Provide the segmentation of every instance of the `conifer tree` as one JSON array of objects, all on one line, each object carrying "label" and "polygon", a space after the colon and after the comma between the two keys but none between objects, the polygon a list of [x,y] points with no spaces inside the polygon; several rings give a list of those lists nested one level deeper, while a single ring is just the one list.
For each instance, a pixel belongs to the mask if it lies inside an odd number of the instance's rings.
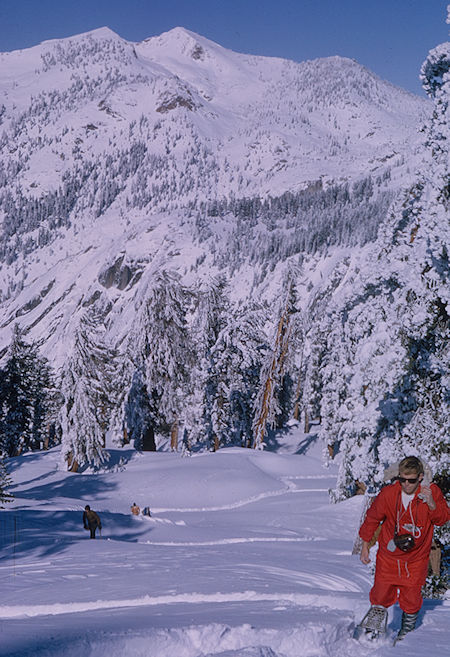
[{"label": "conifer tree", "polygon": [[198,346],[198,363],[195,367],[198,393],[201,415],[191,428],[193,442],[205,442],[209,448],[217,449],[220,443],[221,423],[225,429],[226,401],[227,393],[221,378],[220,367],[217,362],[217,349],[215,349],[220,333],[225,327],[231,311],[229,302],[226,277],[221,275],[213,278],[199,290],[196,312],[196,319],[194,329]]},{"label": "conifer tree", "polygon": [[46,443],[55,421],[55,413],[59,400],[54,384],[52,371],[47,360],[38,354],[37,344],[26,342],[20,327],[17,323],[14,328],[12,341],[6,357],[5,367],[1,370],[0,393],[0,440],[5,452],[12,456],[29,449],[39,449],[42,444]]},{"label": "conifer tree", "polygon": [[216,381],[215,392],[212,402],[212,428],[214,439],[214,448],[229,444],[250,445],[252,440],[252,428],[256,395],[259,387],[259,377],[264,349],[267,348],[266,339],[262,329],[264,314],[258,305],[234,309],[232,305],[225,317],[225,322],[211,351],[211,362]]},{"label": "conifer tree", "polygon": [[60,422],[62,433],[62,457],[70,470],[77,471],[78,467],[88,463],[98,465],[108,457],[105,448],[105,437],[111,408],[108,402],[111,389],[111,376],[114,354],[103,339],[104,331],[101,324],[101,316],[93,307],[81,317],[75,332],[73,344],[63,368],[61,380],[61,388],[64,401],[60,415]]},{"label": "conifer tree", "polygon": [[138,368],[131,355],[127,349],[124,354],[116,351],[115,356],[111,370],[111,381],[114,382],[111,407],[110,428],[112,435],[112,442],[119,447],[129,443],[134,437],[134,425],[129,423],[129,415],[127,410],[128,400],[135,375],[138,375]]},{"label": "conifer tree", "polygon": [[434,101],[434,112],[424,131],[429,149],[429,161],[413,186],[397,199],[380,229],[378,240],[366,255],[366,262],[355,261],[348,279],[349,291],[335,304],[335,338],[337,359],[328,361],[329,375],[345,372],[344,396],[335,407],[335,432],[341,444],[341,466],[336,492],[338,498],[352,494],[357,479],[376,490],[381,485],[385,466],[407,454],[416,454],[428,461],[436,477],[445,479],[450,472],[448,395],[450,376],[448,337],[449,333],[450,275],[449,257],[450,233],[449,213],[450,71],[449,44],[443,44],[431,52],[421,71],[424,87]]},{"label": "conifer tree", "polygon": [[143,367],[148,398],[155,401],[157,412],[157,425],[153,428],[170,431],[172,448],[177,449],[179,427],[183,425],[186,399],[189,386],[190,372],[194,351],[192,345],[187,323],[187,313],[191,298],[191,292],[182,285],[177,274],[163,270],[155,274],[145,300],[140,308],[134,330],[131,336],[130,350],[134,352],[136,360]]},{"label": "conifer tree", "polygon": [[145,374],[141,369],[136,369],[132,379],[132,383],[125,401],[125,415],[124,420],[127,431],[128,441],[134,440],[134,445],[136,449],[142,449],[145,451],[156,451],[155,430],[158,426],[157,406],[154,399],[150,399],[145,382]]},{"label": "conifer tree", "polygon": [[31,375],[33,352],[25,342],[23,338],[23,334],[18,324],[14,325],[12,342],[9,349],[5,366],[2,372],[1,395],[2,414],[1,421],[1,431],[3,448],[6,454],[13,456],[21,452],[30,438],[32,415],[32,400],[29,394]]}]

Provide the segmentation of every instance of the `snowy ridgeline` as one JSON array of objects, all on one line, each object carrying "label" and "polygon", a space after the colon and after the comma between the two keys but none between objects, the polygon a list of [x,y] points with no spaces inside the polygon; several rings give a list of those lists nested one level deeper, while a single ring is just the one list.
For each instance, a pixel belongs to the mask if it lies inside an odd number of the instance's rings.
[{"label": "snowy ridgeline", "polygon": [[[0,206],[3,213],[0,258],[9,264],[52,242],[72,224],[78,231],[111,209],[110,221],[124,213],[144,219],[155,212],[195,206],[213,201],[273,196],[326,181],[342,184],[372,175],[374,180],[386,178],[394,168],[394,189],[407,180],[422,157],[418,130],[429,110],[427,102],[383,81],[353,61],[337,57],[301,63],[236,54],[186,30],[178,29],[140,44],[130,44],[107,29],[47,43],[25,51],[0,54],[0,85],[4,100],[0,108]],[[24,81],[19,86],[12,75]]]},{"label": "snowy ridgeline", "polygon": [[[426,644],[436,657],[447,657],[450,638],[450,600],[425,600],[416,631],[393,649],[392,640],[400,624],[400,608],[390,609],[387,639],[377,644],[352,639],[353,630],[367,609],[373,571],[351,554],[364,500],[361,495],[336,505],[329,505],[328,490],[334,487],[338,467],[324,468],[317,434],[305,434],[296,427],[278,437],[277,453],[232,448],[185,458],[169,452],[139,454],[133,448],[112,449],[109,469],[77,475],[59,470],[59,448],[26,454],[10,460],[15,499],[7,511],[0,511],[0,590],[0,657],[149,657],[213,657],[389,657],[400,653],[420,657]],[[102,530],[94,542],[83,528],[82,513],[86,502],[101,516]],[[131,515],[132,502],[151,508],[151,517]]]},{"label": "snowy ridgeline", "polygon": [[[0,82],[5,95],[0,175],[2,286],[0,421],[1,452],[8,455],[62,443],[62,459],[73,470],[105,462],[105,436],[118,446],[133,440],[137,448],[155,449],[155,432],[171,438],[173,447],[188,452],[234,446],[264,447],[295,416],[307,425],[320,423],[322,445],[343,456],[333,497],[340,499],[352,495],[359,481],[373,489],[379,486],[385,465],[406,453],[418,453],[428,460],[440,481],[448,475],[448,323],[449,319],[448,44],[433,50],[423,68],[424,84],[436,108],[424,127],[427,154],[413,138],[427,103],[380,81],[353,62],[336,58],[301,64],[237,55],[181,29],[140,44],[129,44],[107,30],[0,56]],[[26,91],[1,73],[5,69],[19,71],[30,83]],[[414,177],[411,170],[428,158]],[[222,85],[214,83],[220,70]]]}]

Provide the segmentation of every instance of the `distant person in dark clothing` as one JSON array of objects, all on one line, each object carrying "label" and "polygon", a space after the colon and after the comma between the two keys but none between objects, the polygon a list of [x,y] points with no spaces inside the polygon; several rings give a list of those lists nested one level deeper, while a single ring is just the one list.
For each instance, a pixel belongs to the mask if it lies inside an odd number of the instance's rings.
[{"label": "distant person in dark clothing", "polygon": [[83,514],[83,520],[84,528],[90,530],[90,538],[95,540],[95,532],[97,528],[101,531],[101,523],[100,518],[96,512],[92,510],[89,505],[85,505],[85,510]]}]

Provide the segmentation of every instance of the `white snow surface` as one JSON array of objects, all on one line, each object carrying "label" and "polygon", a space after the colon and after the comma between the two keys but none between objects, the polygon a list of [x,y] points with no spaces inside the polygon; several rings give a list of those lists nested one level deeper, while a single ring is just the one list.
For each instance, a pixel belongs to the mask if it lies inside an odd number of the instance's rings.
[{"label": "white snow surface", "polygon": [[[450,640],[450,600],[425,600],[416,632],[394,648],[391,643],[401,619],[397,604],[389,613],[388,637],[377,643],[352,639],[353,628],[367,609],[373,571],[351,553],[364,498],[356,497],[336,505],[329,504],[328,489],[334,485],[337,466],[324,467],[318,438],[293,426],[271,451],[256,451],[232,448],[185,457],[173,452],[138,453],[132,447],[112,451],[108,468],[76,474],[59,471],[59,448],[10,459],[15,501],[0,513],[1,584],[0,619],[0,656],[32,657],[173,657],[247,657],[398,656],[422,657],[424,646],[436,657],[446,657]],[[101,515],[103,532],[94,542],[82,528],[82,510],[87,502]],[[152,517],[132,516],[129,506],[134,502],[152,509]]]},{"label": "white snow surface", "polygon": [[[419,133],[432,104],[384,81],[349,58],[333,57],[300,63],[233,52],[181,27],[139,43],[128,42],[106,27],[66,39],[48,41],[27,50],[0,53],[0,119],[2,135],[0,146],[0,175],[15,199],[44,199],[63,185],[66,176],[79,180],[83,166],[98,166],[98,172],[89,174],[76,192],[76,204],[70,212],[70,225],[51,229],[51,238],[25,253],[15,243],[15,234],[3,238],[18,256],[12,263],[0,262],[0,354],[4,354],[10,342],[14,324],[18,321],[30,339],[42,344],[42,352],[57,370],[63,363],[81,313],[100,295],[98,303],[110,308],[106,337],[115,345],[121,345],[155,271],[162,268],[178,271],[185,285],[197,285],[217,273],[212,254],[230,254],[234,217],[207,218],[211,236],[201,242],[195,234],[189,203],[219,199],[278,196],[320,185],[352,183],[361,178],[390,176],[383,189],[397,190],[409,184],[424,157],[423,136]],[[240,261],[238,270],[228,274],[235,299],[262,298],[272,302],[285,266],[281,264],[261,290],[253,282],[259,266]],[[99,276],[118,262],[132,271],[134,277],[125,288],[103,286]],[[134,145],[146,146],[146,154],[136,168],[125,173],[123,155]],[[103,192],[111,187],[110,171],[124,174],[117,197],[103,209]],[[322,263],[305,263],[307,283],[322,274]],[[20,237],[38,240],[38,231],[47,229],[47,219],[40,216],[33,231]],[[133,197],[156,189],[139,207]],[[7,207],[0,209],[0,228],[7,214]],[[336,260],[339,249],[331,249]]]}]

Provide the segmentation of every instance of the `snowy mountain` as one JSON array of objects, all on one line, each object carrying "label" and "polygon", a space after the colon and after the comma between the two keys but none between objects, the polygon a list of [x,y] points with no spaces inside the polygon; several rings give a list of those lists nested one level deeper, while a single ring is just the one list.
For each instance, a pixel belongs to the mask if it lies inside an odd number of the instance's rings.
[{"label": "snowy mountain", "polygon": [[[219,248],[227,260],[236,219],[227,205],[220,220],[205,217],[205,207],[218,200],[262,199],[349,183],[370,175],[374,179],[375,195],[405,184],[421,156],[419,131],[428,103],[381,80],[352,60],[336,57],[301,63],[234,53],[181,27],[134,45],[105,28],[71,38],[45,42],[31,49],[0,54],[1,125],[0,158],[0,270],[2,313],[1,349],[10,342],[13,323],[18,320],[30,336],[43,342],[44,353],[60,366],[66,349],[59,346],[73,334],[72,325],[82,307],[101,295],[122,317],[110,321],[111,331],[120,335],[129,330],[125,316],[131,318],[133,301],[152,271],[162,266],[190,274],[189,281],[211,272],[211,252]],[[243,272],[244,254],[237,261],[241,279],[254,276]],[[205,244],[205,231],[213,236],[212,243]],[[250,294],[249,281],[239,296]],[[363,216],[351,221],[363,223]]]},{"label": "snowy mountain", "polygon": [[[352,60],[336,57],[300,63],[235,53],[181,28],[140,43],[128,43],[107,28],[0,56],[1,121],[0,158],[0,253],[1,311],[0,354],[6,369],[1,422],[3,450],[10,454],[44,444],[52,427],[51,440],[64,442],[63,456],[73,466],[102,461],[105,436],[110,430],[117,443],[130,440],[155,448],[155,434],[182,441],[185,449],[200,445],[215,449],[228,443],[262,447],[270,427],[283,427],[293,413],[306,421],[321,419],[331,398],[322,396],[324,369],[323,347],[332,332],[320,323],[338,315],[345,282],[354,279],[381,245],[373,243],[399,190],[411,185],[430,162],[419,128],[430,123],[431,103],[386,83]],[[323,434],[325,444],[335,442],[331,430]]]}]

